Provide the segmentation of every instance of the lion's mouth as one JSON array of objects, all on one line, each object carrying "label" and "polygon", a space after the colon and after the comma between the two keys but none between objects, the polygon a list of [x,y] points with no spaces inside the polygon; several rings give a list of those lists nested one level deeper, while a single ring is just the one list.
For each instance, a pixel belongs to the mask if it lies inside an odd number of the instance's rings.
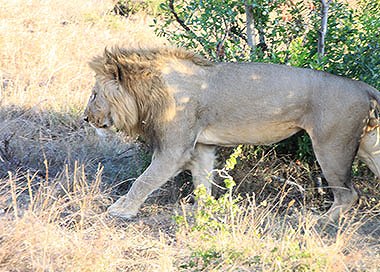
[{"label": "lion's mouth", "polygon": [[111,127],[112,125],[112,121],[110,120],[106,120],[106,121],[97,125],[97,128],[107,129]]},{"label": "lion's mouth", "polygon": [[110,127],[110,125],[108,124],[102,124],[104,125],[100,126],[100,128],[106,129]]},{"label": "lion's mouth", "polygon": [[112,120],[105,120],[103,123],[95,122],[88,121],[88,122],[93,128],[98,129],[109,129],[113,124]]}]

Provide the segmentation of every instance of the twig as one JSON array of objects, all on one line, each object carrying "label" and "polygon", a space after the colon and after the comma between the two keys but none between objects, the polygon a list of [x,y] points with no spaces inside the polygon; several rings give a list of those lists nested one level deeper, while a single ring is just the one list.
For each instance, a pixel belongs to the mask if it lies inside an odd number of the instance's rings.
[{"label": "twig", "polygon": [[221,59],[223,58],[225,54],[224,49],[224,45],[225,41],[229,35],[230,33],[230,28],[228,24],[225,19],[226,18],[223,18],[223,22],[225,26],[225,29],[224,34],[221,40],[218,41],[216,50],[218,51],[216,52],[219,59]]},{"label": "twig", "polygon": [[300,185],[295,182],[292,181],[288,179],[285,179],[281,177],[273,175],[272,178],[273,178],[279,181],[291,186],[297,187],[297,189],[298,189],[300,193],[304,193],[305,191],[305,189]]},{"label": "twig", "polygon": [[319,58],[323,57],[325,53],[325,38],[327,31],[328,15],[328,11],[331,0],[321,0],[322,5],[321,8],[321,28],[319,31],[318,48],[318,52]]},{"label": "twig", "polygon": [[170,0],[169,3],[169,7],[172,13],[176,20],[181,26],[183,28],[188,32],[189,32],[193,35],[196,36],[192,30],[187,26],[181,18],[179,18],[178,14],[175,12],[174,7],[174,0]]},{"label": "twig", "polygon": [[204,41],[203,43],[202,38],[198,37],[185,23],[178,15],[174,8],[174,0],[169,0],[169,4],[168,5],[172,14],[181,27],[193,37],[194,37],[197,42],[211,55],[211,51],[206,47],[204,45]]}]

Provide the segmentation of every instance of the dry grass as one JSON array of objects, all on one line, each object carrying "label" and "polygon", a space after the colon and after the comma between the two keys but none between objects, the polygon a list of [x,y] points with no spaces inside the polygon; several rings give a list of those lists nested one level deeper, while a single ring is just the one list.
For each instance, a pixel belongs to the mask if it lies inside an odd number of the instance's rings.
[{"label": "dry grass", "polygon": [[[101,53],[105,46],[116,44],[145,47],[165,43],[153,35],[148,26],[149,18],[145,16],[132,16],[127,19],[110,15],[106,12],[113,7],[111,1],[79,1],[61,0],[39,1],[1,0],[0,5],[0,265],[0,271],[242,271],[269,271],[300,270],[333,271],[355,270],[376,271],[379,266],[379,185],[374,179],[362,175],[355,179],[367,185],[360,186],[365,195],[363,209],[358,209],[352,221],[344,221],[334,235],[327,235],[318,228],[310,214],[304,211],[304,204],[317,203],[309,194],[302,195],[294,184],[309,182],[312,171],[287,160],[254,158],[255,164],[243,167],[245,173],[237,176],[245,185],[256,192],[256,201],[244,201],[240,212],[233,216],[216,205],[212,207],[220,212],[205,225],[199,213],[180,209],[176,205],[160,206],[156,204],[146,206],[139,218],[131,222],[123,222],[108,217],[104,212],[117,195],[127,191],[126,180],[137,176],[148,159],[136,151],[135,145],[128,143],[118,135],[111,134],[106,141],[100,141],[91,129],[84,125],[80,118],[93,83],[93,76],[87,65],[90,58]],[[271,179],[275,175],[290,181],[289,185]],[[174,199],[171,187],[161,193]],[[178,225],[172,220],[172,216],[182,220]],[[205,210],[211,208],[199,205]]]},{"label": "dry grass", "polygon": [[[7,214],[3,215],[1,222],[1,230],[0,267],[8,271],[140,271],[144,270],[151,271],[171,265],[171,256],[174,250],[169,247],[164,239],[154,238],[144,225],[122,225],[106,217],[101,211],[111,203],[107,193],[100,190],[101,176],[100,171],[94,181],[86,180],[83,167],[75,167],[72,179],[67,178],[65,183],[56,182],[56,186],[43,184],[36,191],[30,188],[36,182],[31,178],[27,188],[17,187],[17,181],[10,177],[7,181],[11,184],[11,196],[13,203]],[[16,202],[21,202],[17,195],[26,190],[30,196],[30,206],[22,211]]]}]

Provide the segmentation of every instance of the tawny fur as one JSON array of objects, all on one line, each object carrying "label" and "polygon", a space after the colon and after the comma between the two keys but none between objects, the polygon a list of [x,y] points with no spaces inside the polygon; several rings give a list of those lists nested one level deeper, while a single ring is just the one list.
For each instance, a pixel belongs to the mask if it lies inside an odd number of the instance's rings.
[{"label": "tawny fur", "polygon": [[140,206],[151,192],[159,188],[163,183],[183,169],[191,169],[195,184],[204,184],[210,192],[211,186],[206,174],[213,169],[214,151],[216,145],[235,145],[240,143],[259,144],[268,144],[277,142],[288,137],[301,130],[305,130],[311,137],[314,151],[324,174],[334,194],[334,202],[327,215],[332,219],[337,218],[342,211],[346,211],[359,198],[351,183],[351,164],[359,148],[359,155],[376,175],[380,175],[380,145],[376,138],[379,132],[373,130],[374,113],[380,102],[379,92],[367,84],[322,72],[280,65],[253,63],[212,63],[197,55],[180,49],[130,50],[114,48],[93,59],[90,65],[96,74],[96,83],[85,113],[86,119],[97,128],[107,128],[112,125],[132,135],[141,134],[152,144],[154,155],[150,166],[135,182],[129,192],[109,208],[112,215],[128,218],[137,214]]},{"label": "tawny fur", "polygon": [[166,63],[167,59],[177,59],[190,61],[197,65],[204,66],[211,66],[213,64],[200,56],[181,49],[134,50],[128,50],[116,47],[109,50],[106,49],[103,55],[96,57],[89,63],[90,67],[94,70],[100,82],[104,84],[112,82],[115,84],[121,83],[121,88],[115,88],[110,92],[104,93],[104,98],[112,103],[114,116],[114,125],[132,136],[143,134],[154,147],[160,148],[158,131],[156,127],[161,125],[165,120],[165,116],[173,109],[175,101],[168,91],[163,81],[160,68]]}]

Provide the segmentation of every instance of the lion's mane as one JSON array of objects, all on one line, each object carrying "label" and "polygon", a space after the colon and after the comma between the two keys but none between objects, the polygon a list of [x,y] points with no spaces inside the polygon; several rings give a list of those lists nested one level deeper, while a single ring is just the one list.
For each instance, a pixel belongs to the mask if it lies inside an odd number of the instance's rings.
[{"label": "lion's mane", "polygon": [[94,70],[101,84],[113,84],[112,92],[104,93],[104,98],[113,105],[113,110],[112,115],[115,126],[131,135],[143,135],[155,148],[159,148],[159,144],[158,126],[164,121],[166,113],[174,108],[174,99],[169,93],[162,78],[162,74],[160,69],[168,59],[175,59],[188,60],[197,65],[204,66],[211,66],[212,63],[200,56],[182,49],[157,49],[151,50],[137,49],[129,50],[117,47],[110,49],[105,49],[104,54],[96,57],[89,63],[90,67]]}]

